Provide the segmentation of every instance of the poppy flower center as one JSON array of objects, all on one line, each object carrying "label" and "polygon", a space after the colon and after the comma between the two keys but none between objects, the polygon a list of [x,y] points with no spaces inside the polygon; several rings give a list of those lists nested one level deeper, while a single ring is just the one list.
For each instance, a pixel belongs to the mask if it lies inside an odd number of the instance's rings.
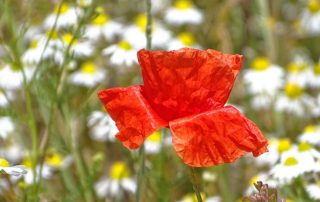
[{"label": "poppy flower center", "polygon": [[93,19],[91,23],[95,25],[99,25],[100,26],[105,24],[110,20],[109,17],[109,16],[104,13],[104,9],[102,7],[98,7],[96,10],[98,13],[98,15]]},{"label": "poppy flower center", "polygon": [[307,133],[314,133],[316,131],[316,127],[312,125],[307,125],[309,126],[305,127],[304,132]]},{"label": "poppy flower center", "polygon": [[119,42],[118,45],[121,49],[128,51],[132,50],[132,47],[130,43],[124,40],[123,40]]},{"label": "poppy flower center", "polygon": [[112,166],[110,170],[110,175],[112,179],[116,180],[120,180],[126,178],[128,178],[130,175],[130,173],[126,165],[124,164],[126,163],[120,162],[115,162]]},{"label": "poppy flower center", "polygon": [[289,157],[285,160],[284,165],[287,166],[294,166],[298,164],[298,162],[296,158],[292,157]]},{"label": "poppy flower center", "polygon": [[63,3],[61,6],[57,5],[54,10],[54,13],[58,14],[62,14],[66,13],[69,9],[69,5],[67,3]]},{"label": "poppy flower center", "polygon": [[299,144],[298,149],[301,153],[302,152],[308,151],[312,149],[312,147],[309,143],[305,142],[303,142]]},{"label": "poppy flower center", "polygon": [[281,153],[285,151],[288,151],[291,147],[291,141],[288,139],[281,139],[278,144],[278,151]]},{"label": "poppy flower center", "polygon": [[94,63],[92,62],[86,62],[82,64],[81,68],[81,72],[83,72],[83,73],[92,75],[93,74],[96,72],[96,68]]},{"label": "poppy flower center", "polygon": [[51,154],[47,156],[45,160],[46,164],[48,164],[50,166],[54,167],[58,167],[62,165],[62,163],[63,159],[62,159],[61,155],[54,153],[55,154]]},{"label": "poppy flower center", "polygon": [[307,64],[305,63],[290,63],[288,66],[288,71],[291,73],[298,73],[303,71],[307,68]]},{"label": "poppy flower center", "polygon": [[288,83],[285,87],[285,92],[288,97],[292,99],[296,99],[300,97],[303,93],[303,89],[298,85],[294,83]]},{"label": "poppy flower center", "polygon": [[315,63],[313,70],[315,75],[320,76],[320,63],[316,64]]},{"label": "poppy flower center", "polygon": [[178,37],[179,39],[182,43],[183,44],[186,46],[190,46],[194,45],[195,41],[195,39],[193,35],[189,33],[185,32],[183,33],[181,33]]},{"label": "poppy flower center", "polygon": [[320,11],[320,3],[316,0],[310,0],[308,4],[308,8],[311,13],[318,13],[316,12]]},{"label": "poppy flower center", "polygon": [[9,167],[9,163],[6,159],[0,158],[0,166],[3,167]]},{"label": "poppy flower center", "polygon": [[69,45],[72,43],[72,44],[76,44],[77,42],[76,38],[75,40],[72,34],[69,33],[64,35],[63,35],[62,39],[63,37],[63,42]]},{"label": "poppy flower center", "polygon": [[268,69],[270,65],[270,60],[269,62],[268,58],[264,57],[258,57],[254,59],[252,63],[252,68],[256,70],[261,71]]},{"label": "poppy flower center", "polygon": [[191,1],[187,0],[178,0],[177,2],[176,0],[175,7],[176,8],[180,10],[186,10],[191,8],[192,6],[192,5]]},{"label": "poppy flower center", "polygon": [[161,133],[158,131],[157,131],[152,134],[147,138],[149,141],[157,143],[160,142],[161,138]]}]

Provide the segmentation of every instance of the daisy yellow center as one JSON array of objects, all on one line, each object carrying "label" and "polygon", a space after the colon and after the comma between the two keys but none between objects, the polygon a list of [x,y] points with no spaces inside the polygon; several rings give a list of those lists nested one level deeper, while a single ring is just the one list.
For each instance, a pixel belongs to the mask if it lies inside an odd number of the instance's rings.
[{"label": "daisy yellow center", "polygon": [[288,97],[292,99],[296,99],[300,97],[303,93],[303,89],[298,85],[294,83],[288,83],[285,87],[285,92]]},{"label": "daisy yellow center", "polygon": [[64,43],[69,44],[73,43],[72,44],[78,43],[77,42],[77,40],[75,40],[73,35],[69,33],[65,34],[64,34],[62,38],[64,42]]},{"label": "daisy yellow center", "polygon": [[110,177],[115,180],[120,180],[126,178],[128,178],[130,175],[129,169],[127,167],[125,163],[121,162],[115,162],[112,166],[110,170]]},{"label": "daisy yellow center", "polygon": [[54,167],[58,167],[62,165],[63,159],[64,158],[60,157],[62,156],[56,153],[52,154],[51,154],[47,156],[45,160],[46,164],[48,164],[50,166]]},{"label": "daisy yellow center", "polygon": [[307,67],[307,64],[305,63],[290,63],[288,66],[288,72],[292,73],[296,73],[304,71]]},{"label": "daisy yellow center", "polygon": [[28,168],[32,168],[32,162],[30,158],[25,158],[22,163],[22,165],[23,165]]},{"label": "daisy yellow center", "polygon": [[255,58],[252,62],[252,68],[256,70],[261,71],[268,69],[268,68],[270,65],[270,60],[269,62],[268,58],[264,57],[259,57]]},{"label": "daisy yellow center", "polygon": [[6,159],[0,158],[0,167],[9,167],[9,163]]},{"label": "daisy yellow center", "polygon": [[303,142],[298,145],[298,149],[300,152],[309,151],[313,148],[312,147],[309,143],[305,142]]},{"label": "daisy yellow center", "polygon": [[52,40],[55,40],[59,38],[59,35],[57,31],[48,31],[46,34],[47,37]]},{"label": "daisy yellow center", "polygon": [[195,40],[194,36],[190,33],[185,32],[180,34],[179,35],[178,37],[181,42],[186,46],[191,46],[195,44]]},{"label": "daisy yellow center", "polygon": [[287,166],[294,166],[298,164],[298,162],[296,158],[292,157],[289,157],[285,160],[284,165]]},{"label": "daisy yellow center", "polygon": [[174,6],[176,6],[174,7],[180,10],[186,10],[191,8],[192,6],[192,2],[188,0],[177,0]]},{"label": "daisy yellow center", "polygon": [[320,63],[318,63],[314,65],[313,71],[315,75],[320,76]]},{"label": "daisy yellow center", "polygon": [[90,74],[91,75],[95,73],[96,71],[96,67],[94,63],[92,62],[87,62],[83,63],[81,67],[81,71],[86,74]]},{"label": "daisy yellow center", "polygon": [[259,176],[255,175],[257,176],[253,176],[251,179],[250,178],[249,185],[253,185],[255,183],[260,180]]},{"label": "daisy yellow center", "polygon": [[27,187],[26,186],[26,183],[23,181],[19,181],[18,183],[18,187],[23,188]]},{"label": "daisy yellow center", "polygon": [[137,16],[135,20],[136,25],[143,31],[145,31],[147,23],[147,16],[143,14],[141,14]]},{"label": "daisy yellow center", "polygon": [[278,144],[278,152],[283,153],[281,152],[288,151],[291,147],[291,141],[288,139],[281,139]]},{"label": "daisy yellow center", "polygon": [[288,202],[293,202],[293,200],[286,198],[285,201]]},{"label": "daisy yellow center", "polygon": [[319,12],[320,10],[320,2],[317,0],[310,0],[308,4],[308,8],[310,12],[315,13]]},{"label": "daisy yellow center", "polygon": [[305,133],[314,133],[316,131],[316,127],[312,125],[309,125],[305,127],[304,130]]},{"label": "daisy yellow center", "polygon": [[131,45],[128,41],[123,40],[118,43],[119,48],[123,49],[124,50],[128,51],[132,50],[132,46]]},{"label": "daisy yellow center", "polygon": [[[59,13],[62,14],[66,13],[69,9],[69,5],[67,3],[63,3],[61,6],[57,5],[54,10],[54,13],[59,14]],[[60,10],[59,8],[60,6]]]},{"label": "daisy yellow center", "polygon": [[99,15],[97,16],[92,20],[92,24],[96,25],[100,25],[100,26],[105,24],[110,20],[108,15],[107,15],[104,13],[99,13],[101,14],[97,14]]},{"label": "daisy yellow center", "polygon": [[160,131],[155,131],[157,132],[152,133],[148,138],[149,141],[157,143],[161,141],[161,135]]},{"label": "daisy yellow center", "polygon": [[32,49],[36,49],[38,46],[38,41],[36,40],[32,40],[30,43],[29,47]]}]

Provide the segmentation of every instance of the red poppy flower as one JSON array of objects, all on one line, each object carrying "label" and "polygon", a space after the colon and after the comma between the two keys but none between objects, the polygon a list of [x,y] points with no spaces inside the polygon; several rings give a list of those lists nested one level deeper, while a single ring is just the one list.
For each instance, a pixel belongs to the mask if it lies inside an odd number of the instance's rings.
[{"label": "red poppy flower", "polygon": [[249,152],[257,156],[267,151],[267,141],[254,123],[248,119],[232,106],[224,106],[228,98],[242,63],[242,55],[225,54],[214,50],[203,51],[189,48],[184,48],[176,51],[156,51],[140,50],[137,55],[141,67],[144,84],[125,88],[113,88],[100,91],[98,95],[110,115],[115,122],[120,132],[116,136],[128,149],[135,149],[142,145],[145,139],[155,131],[163,127],[169,127],[172,133],[173,145],[178,154],[186,164],[197,167],[210,166],[222,163],[229,163],[234,161]]}]

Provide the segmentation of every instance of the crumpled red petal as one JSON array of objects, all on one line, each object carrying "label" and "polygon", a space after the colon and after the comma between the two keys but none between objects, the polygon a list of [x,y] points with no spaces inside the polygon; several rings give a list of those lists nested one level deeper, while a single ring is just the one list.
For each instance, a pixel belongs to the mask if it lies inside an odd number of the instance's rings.
[{"label": "crumpled red petal", "polygon": [[160,128],[167,126],[168,124],[166,121],[162,120],[152,108],[142,94],[142,90],[141,86],[132,86],[127,88],[114,88],[101,91],[97,94],[102,102],[103,102],[104,106],[112,118],[115,122],[120,132],[116,136],[123,144],[125,146],[130,149],[135,149],[141,146],[141,145],[148,136]]},{"label": "crumpled red petal", "polygon": [[255,157],[267,151],[267,141],[255,124],[241,114],[238,110],[231,106],[227,106],[219,109],[206,112],[194,116],[190,116],[169,122],[169,125],[172,133],[173,145],[178,154],[186,164],[195,167],[203,167],[216,165],[222,163],[229,163],[234,161],[249,152],[252,152]]},{"label": "crumpled red petal", "polygon": [[204,51],[188,48],[184,48],[176,51],[157,51],[139,50],[138,57],[141,67],[144,83],[143,87],[145,96],[154,110],[157,111],[160,116],[167,121],[202,112],[223,107],[228,98],[234,82],[242,63],[242,55],[236,55],[226,54],[213,50],[208,50]]}]

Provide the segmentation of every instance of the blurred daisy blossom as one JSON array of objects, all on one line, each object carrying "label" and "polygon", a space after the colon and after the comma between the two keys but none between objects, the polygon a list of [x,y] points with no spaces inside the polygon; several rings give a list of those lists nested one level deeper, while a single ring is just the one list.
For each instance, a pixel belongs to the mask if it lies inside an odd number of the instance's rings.
[{"label": "blurred daisy blossom", "polygon": [[99,198],[105,198],[106,196],[121,197],[121,191],[124,190],[133,193],[136,191],[136,183],[132,176],[131,175],[129,168],[127,166],[124,162],[118,161],[119,162],[114,162],[111,166],[109,172],[109,176],[103,178],[95,184],[95,189],[97,194]]},{"label": "blurred daisy blossom", "polygon": [[307,185],[306,186],[306,190],[308,194],[311,198],[316,200],[320,200],[320,185],[318,184],[309,184]]},{"label": "blurred daisy blossom", "polygon": [[281,67],[270,63],[269,59],[265,57],[258,57],[253,60],[251,65],[251,69],[245,71],[244,77],[244,81],[247,85],[249,94],[254,95],[252,101],[253,107],[257,109],[270,107],[271,104],[284,82],[284,73]]},{"label": "blurred daisy blossom", "polygon": [[103,37],[107,40],[112,40],[117,36],[123,31],[123,26],[119,23],[110,19],[110,18],[105,12],[103,7],[97,7],[95,11],[99,14],[91,21],[91,23],[87,25],[85,30],[84,37],[85,38],[89,38],[87,39],[94,41],[92,42],[96,42]]},{"label": "blurred daisy blossom", "polygon": [[94,63],[90,61],[85,61],[87,62],[82,63],[79,70],[71,74],[69,78],[69,81],[74,84],[77,85],[88,87],[93,87],[98,84],[102,82],[106,77],[106,72],[102,69],[98,67]]},{"label": "blurred daisy blossom", "polygon": [[130,66],[134,64],[137,64],[137,60],[136,55],[137,50],[133,47],[134,46],[127,41],[123,40],[115,44],[110,46],[104,49],[103,52],[104,55],[110,56],[110,63],[114,65],[119,65],[117,66],[123,65]]},{"label": "blurred daisy blossom", "polygon": [[165,14],[165,19],[168,23],[176,25],[189,24],[200,24],[203,20],[203,15],[201,11],[195,8],[191,1],[189,0],[177,0],[174,5],[175,6],[168,9],[167,10]]},{"label": "blurred daisy blossom", "polygon": [[308,7],[305,9],[304,10],[301,17],[301,22],[302,26],[307,34],[312,35],[316,35],[320,34],[320,4],[318,0],[309,0]]},{"label": "blurred daisy blossom", "polygon": [[18,165],[14,166],[10,166],[8,161],[2,158],[0,158],[0,171],[3,173],[10,175],[17,176],[17,177],[27,174],[27,170],[23,167],[25,166]]},{"label": "blurred daisy blossom", "polygon": [[106,113],[101,111],[95,111],[93,112],[92,112],[88,119],[88,123],[87,124],[89,128],[90,132],[90,137],[95,140],[98,141],[112,141],[115,139],[115,135],[119,132],[114,122],[109,115],[106,115]]},{"label": "blurred daisy blossom", "polygon": [[94,48],[89,41],[80,41],[73,36],[72,34],[68,33],[67,33],[63,35],[62,38],[64,44],[64,48],[67,49],[69,45],[70,46],[70,50],[74,55],[76,57],[81,58],[85,57],[89,57],[93,54],[94,50]]},{"label": "blurred daisy blossom", "polygon": [[173,38],[168,44],[168,49],[170,50],[174,50],[186,47],[201,48],[196,42],[195,36],[188,32],[182,32],[176,37],[178,38]]},{"label": "blurred daisy blossom", "polygon": [[48,30],[52,28],[55,25],[57,29],[59,29],[71,27],[76,25],[82,13],[79,9],[75,7],[71,7],[68,3],[62,3],[61,5],[57,5],[52,13],[45,19],[44,24],[43,26]]},{"label": "blurred daisy blossom", "polygon": [[17,90],[21,88],[22,88],[24,80],[24,76],[23,74],[25,74],[27,82],[32,76],[34,71],[34,68],[31,68],[27,67],[22,70],[23,67],[19,67],[13,64],[8,64],[1,68],[0,69],[0,88],[8,90]]},{"label": "blurred daisy blossom", "polygon": [[299,136],[299,140],[302,142],[307,142],[313,145],[320,145],[320,126],[312,125],[307,125],[309,126],[305,127],[304,132]]}]

